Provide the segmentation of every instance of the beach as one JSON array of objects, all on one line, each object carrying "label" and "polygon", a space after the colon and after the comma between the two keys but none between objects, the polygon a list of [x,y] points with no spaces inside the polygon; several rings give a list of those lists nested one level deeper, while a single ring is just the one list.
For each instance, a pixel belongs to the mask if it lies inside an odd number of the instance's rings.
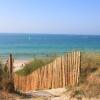
[{"label": "beach", "polygon": [[[0,40],[2,43],[1,45],[0,43],[1,55],[1,60],[2,58],[5,62],[9,57],[9,55],[11,52],[14,63],[13,61],[13,71],[16,72],[20,72],[16,74],[22,75],[25,75],[25,77],[27,77],[26,75],[31,75],[32,72],[41,66],[42,63],[44,67],[44,63],[39,60],[40,57],[43,61],[43,59],[46,61],[45,57],[46,58],[50,57],[50,58],[54,57],[54,58],[58,57],[62,57],[62,55],[66,55],[66,53],[76,51],[80,51],[81,56],[81,63],[80,61],[81,69],[81,78],[80,80],[81,84],[79,87],[79,89],[83,91],[87,88],[86,85],[87,87],[86,82],[87,84],[89,79],[89,84],[88,91],[88,92],[85,91],[89,96],[90,94],[88,93],[91,93],[91,96],[95,96],[90,98],[92,99],[90,100],[100,100],[97,98],[95,93],[99,94],[97,93],[100,91],[98,87],[99,83],[97,81],[100,78],[98,77],[100,70],[99,71],[100,61],[100,48],[98,45],[100,36],[80,36],[62,35],[42,35],[44,36],[38,35],[30,35],[30,39],[28,41],[27,37],[26,39],[27,35],[14,35],[16,36],[12,36],[14,38],[9,37],[10,38],[6,37],[8,42],[6,43],[2,40],[6,38],[4,36],[4,38]],[[32,98],[28,98],[28,100],[33,100],[31,99],[38,100],[69,100],[72,90],[68,91],[67,92],[67,87],[63,87],[65,88],[51,89],[35,90],[28,91],[29,95],[33,94],[32,95]],[[17,95],[15,94],[11,96],[15,96],[18,100],[24,100],[24,96],[23,96],[20,94]],[[91,80],[93,79],[95,79],[93,78],[97,79],[95,83],[95,86]],[[83,100],[88,100],[88,98],[87,97],[82,95],[83,96]],[[36,63],[32,63],[34,62],[34,58],[37,58]],[[76,98],[74,96],[72,100],[76,100]],[[67,62],[71,64],[70,59]],[[61,65],[60,63],[55,63],[57,64],[59,64],[57,66]],[[91,75],[94,77],[91,79],[90,75]],[[12,40],[14,42],[11,44]],[[33,62],[30,64],[31,60]],[[93,91],[93,93],[92,93],[89,91]],[[13,38],[16,39],[14,41],[13,39]],[[67,56],[71,55],[70,53],[69,55]],[[49,62],[45,63],[48,64],[48,63]],[[32,68],[35,67],[37,68]],[[36,81],[35,77],[34,78]],[[26,92],[25,95],[27,94]]]},{"label": "beach", "polygon": [[100,0],[0,0],[0,100],[100,100]]}]

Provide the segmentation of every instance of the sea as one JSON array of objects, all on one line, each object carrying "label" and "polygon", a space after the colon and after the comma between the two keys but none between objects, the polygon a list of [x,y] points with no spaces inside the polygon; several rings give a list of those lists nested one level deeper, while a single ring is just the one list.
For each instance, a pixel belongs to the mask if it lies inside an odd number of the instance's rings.
[{"label": "sea", "polygon": [[35,57],[43,57],[52,55],[62,55],[67,52],[75,51],[88,52],[100,52],[100,36],[98,35],[74,35],[58,34],[19,34],[15,33],[9,34],[8,33],[6,34],[0,33],[0,59],[6,59],[8,58],[10,53],[12,53],[14,58],[19,59],[31,59]]}]

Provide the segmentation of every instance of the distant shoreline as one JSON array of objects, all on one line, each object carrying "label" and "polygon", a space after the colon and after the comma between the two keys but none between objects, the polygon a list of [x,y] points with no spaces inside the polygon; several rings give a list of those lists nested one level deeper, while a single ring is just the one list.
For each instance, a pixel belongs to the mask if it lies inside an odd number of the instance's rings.
[{"label": "distant shoreline", "polygon": [[[56,56],[60,56],[68,52],[73,52],[74,50],[70,51],[67,51],[63,53],[54,53],[48,54],[44,54],[38,55],[40,54],[35,55],[31,56],[33,55],[29,56],[31,55],[24,55],[26,54],[22,55],[19,55],[19,56],[12,53],[12,55],[15,60],[22,61],[29,61],[34,59],[35,58],[42,58]],[[95,51],[88,51],[84,50],[86,51],[81,51],[81,53],[85,53],[89,54],[87,53],[92,54],[100,54],[100,53],[99,49],[98,51],[93,50]],[[0,54],[0,60],[2,60],[4,62],[8,59],[9,55],[8,53],[8,55]],[[79,49],[78,51],[80,51]],[[77,50],[76,49],[76,51],[77,51]]]}]

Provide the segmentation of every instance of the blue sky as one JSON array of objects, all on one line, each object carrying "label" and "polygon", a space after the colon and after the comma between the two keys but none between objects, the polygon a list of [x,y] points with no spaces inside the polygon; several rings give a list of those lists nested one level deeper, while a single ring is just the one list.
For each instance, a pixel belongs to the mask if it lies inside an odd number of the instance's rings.
[{"label": "blue sky", "polygon": [[55,33],[76,34],[100,34],[100,0],[0,0],[0,33],[22,33]]}]

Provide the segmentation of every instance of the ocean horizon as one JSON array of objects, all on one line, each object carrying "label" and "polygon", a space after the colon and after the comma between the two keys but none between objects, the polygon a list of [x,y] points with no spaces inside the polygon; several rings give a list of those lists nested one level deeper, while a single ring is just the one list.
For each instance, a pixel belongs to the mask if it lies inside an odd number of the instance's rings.
[{"label": "ocean horizon", "polygon": [[100,52],[100,35],[78,35],[56,34],[16,34],[2,34],[4,33],[0,34],[0,57],[3,59],[7,59],[7,58],[11,52],[13,54],[14,58],[19,59],[30,59],[36,57],[42,57],[52,55],[61,55],[65,53],[66,52],[72,51],[76,51],[78,50],[84,52]]}]

